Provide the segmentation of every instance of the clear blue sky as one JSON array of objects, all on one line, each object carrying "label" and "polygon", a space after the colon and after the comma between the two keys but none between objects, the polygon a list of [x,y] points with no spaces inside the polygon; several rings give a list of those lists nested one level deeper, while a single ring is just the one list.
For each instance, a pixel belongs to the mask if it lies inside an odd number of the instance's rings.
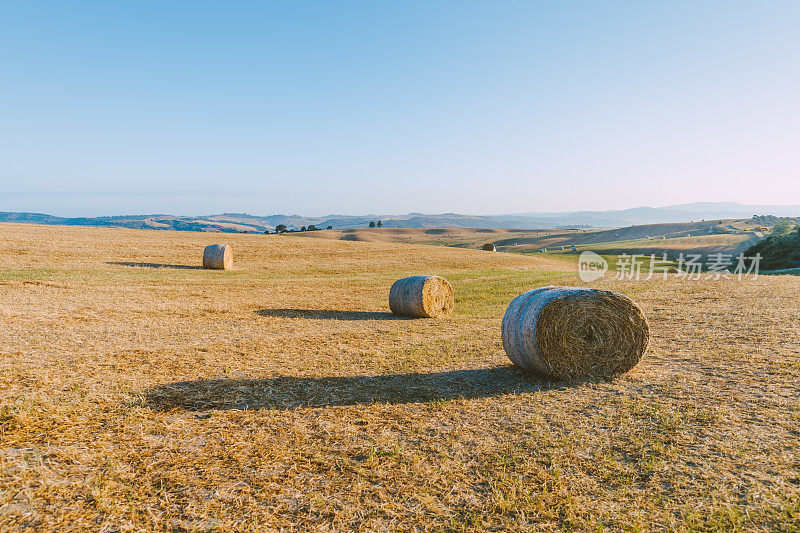
[{"label": "clear blue sky", "polygon": [[800,1],[570,2],[496,1],[233,2],[52,2],[4,0],[0,5],[0,210],[77,215],[144,213],[207,214],[228,211],[317,215],[454,211],[473,214],[617,208],[719,200],[767,204],[800,202]]}]

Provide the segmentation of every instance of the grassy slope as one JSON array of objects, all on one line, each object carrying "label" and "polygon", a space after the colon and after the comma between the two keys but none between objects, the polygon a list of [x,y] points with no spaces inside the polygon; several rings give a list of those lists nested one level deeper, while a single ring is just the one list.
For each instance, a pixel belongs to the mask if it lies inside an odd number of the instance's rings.
[{"label": "grassy slope", "polygon": [[[576,244],[576,252],[591,250],[604,255],[628,254],[661,255],[665,253],[675,261],[679,254],[699,254],[705,258],[715,253],[740,254],[759,240],[752,233],[740,230],[751,229],[746,221],[704,221],[706,222],[643,225],[608,230],[570,231],[554,229],[522,230],[455,228],[449,229],[406,229],[384,228],[339,230],[329,230],[290,234],[291,237],[317,238],[369,242],[391,242],[435,245],[476,249],[485,243],[495,243],[500,251],[523,253],[536,253],[542,248],[548,248],[548,252],[556,252],[573,253],[571,245]],[[715,232],[722,226],[737,225],[741,233],[721,234]]]},{"label": "grassy slope", "polygon": [[534,230],[471,228],[387,228],[371,228],[336,230],[323,230],[311,232],[296,232],[285,236],[292,237],[321,238],[325,239],[365,242],[447,245],[468,248],[477,248],[484,243],[513,238],[530,238],[547,233],[562,233],[564,230],[542,229]]},{"label": "grassy slope", "polygon": [[659,257],[666,253],[669,258],[675,260],[682,253],[686,258],[690,255],[700,255],[704,257],[719,253],[734,255],[745,252],[753,244],[758,242],[758,238],[748,234],[735,234],[731,235],[700,235],[694,236],[641,241],[637,240],[591,244],[578,247],[578,251],[590,250],[603,255],[633,254],[652,255]]},{"label": "grassy slope", "polygon": [[[552,383],[525,376],[508,366],[499,338],[499,321],[509,300],[526,289],[549,283],[576,284],[572,266],[553,259],[388,243],[341,242],[268,236],[1,225],[0,271],[0,529],[42,529],[305,530],[425,530],[661,528],[678,529],[788,529],[800,527],[798,479],[800,339],[800,279],[788,276],[732,281],[601,282],[599,286],[623,291],[641,303],[653,329],[650,353],[634,371],[611,382]],[[457,313],[448,320],[399,320],[386,313],[388,288],[397,277],[417,273],[446,274],[457,292]],[[204,245],[214,242],[234,245],[235,272],[197,270]]]}]

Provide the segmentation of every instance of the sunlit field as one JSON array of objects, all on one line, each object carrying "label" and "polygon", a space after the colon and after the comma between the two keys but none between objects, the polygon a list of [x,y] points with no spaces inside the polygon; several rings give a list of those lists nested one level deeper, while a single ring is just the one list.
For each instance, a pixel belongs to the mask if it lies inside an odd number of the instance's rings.
[{"label": "sunlit field", "polygon": [[[510,365],[500,342],[500,319],[512,297],[547,284],[580,285],[573,260],[389,242],[356,242],[283,236],[0,225],[0,530],[342,531],[651,530],[798,530],[800,519],[800,277],[763,275],[757,279],[614,281],[611,274],[593,286],[620,291],[639,302],[651,325],[651,345],[644,359],[632,372],[609,381],[553,382],[523,374]],[[449,319],[400,319],[388,313],[388,290],[395,279],[412,274],[439,274],[451,281],[456,295],[456,313]],[[234,271],[201,270],[203,246],[219,242],[233,246]]]}]

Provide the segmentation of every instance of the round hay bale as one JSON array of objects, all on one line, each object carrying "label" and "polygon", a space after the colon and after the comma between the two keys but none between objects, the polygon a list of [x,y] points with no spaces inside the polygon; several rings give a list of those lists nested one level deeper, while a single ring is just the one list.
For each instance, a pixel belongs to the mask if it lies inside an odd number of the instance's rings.
[{"label": "round hay bale", "polygon": [[487,243],[482,246],[482,250],[487,251],[496,251],[496,247],[494,244],[490,243]]},{"label": "round hay bale", "polygon": [[639,362],[647,347],[649,339],[649,326],[643,313],[634,301],[619,293],[589,288],[548,286],[527,292],[515,298],[508,307],[502,321],[502,341],[506,353],[513,363],[528,372],[543,374],[557,379],[568,380],[595,377],[607,377],[630,370]]},{"label": "round hay bale", "polygon": [[407,277],[397,280],[390,289],[389,304],[392,313],[404,316],[438,318],[449,316],[452,312],[454,307],[454,294],[450,283],[445,279],[438,276],[423,275]]},{"label": "round hay bale", "polygon": [[216,244],[205,247],[203,257],[203,267],[207,269],[221,269],[226,270],[232,268],[232,251],[231,247],[227,245]]},{"label": "round hay bale", "polygon": [[674,267],[670,267],[667,272],[671,274],[679,274],[683,272],[680,268]]}]

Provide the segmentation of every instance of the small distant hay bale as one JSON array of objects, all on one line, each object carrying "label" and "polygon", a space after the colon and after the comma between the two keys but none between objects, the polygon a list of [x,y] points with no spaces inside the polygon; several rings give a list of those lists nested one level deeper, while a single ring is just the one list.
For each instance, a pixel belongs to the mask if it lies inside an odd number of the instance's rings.
[{"label": "small distant hay bale", "polygon": [[670,267],[667,271],[668,273],[673,274],[680,274],[684,272],[679,268],[675,267],[674,267]]},{"label": "small distant hay bale", "polygon": [[203,259],[203,267],[207,269],[218,269],[227,270],[232,268],[232,250],[230,246],[220,244],[208,245],[204,250]]},{"label": "small distant hay bale", "polygon": [[506,310],[501,326],[503,347],[514,364],[526,371],[564,380],[570,380],[594,377],[608,377],[628,371],[637,364],[645,352],[649,341],[649,327],[643,312],[633,300],[619,293],[589,288],[547,286],[527,292],[514,299]]},{"label": "small distant hay bale", "polygon": [[449,282],[440,276],[421,275],[403,278],[396,281],[390,289],[389,304],[392,313],[403,316],[416,317],[443,318],[450,315],[454,308],[454,292]]},{"label": "small distant hay bale", "polygon": [[496,247],[494,244],[490,243],[487,243],[482,246],[482,250],[487,251],[496,251]]}]

